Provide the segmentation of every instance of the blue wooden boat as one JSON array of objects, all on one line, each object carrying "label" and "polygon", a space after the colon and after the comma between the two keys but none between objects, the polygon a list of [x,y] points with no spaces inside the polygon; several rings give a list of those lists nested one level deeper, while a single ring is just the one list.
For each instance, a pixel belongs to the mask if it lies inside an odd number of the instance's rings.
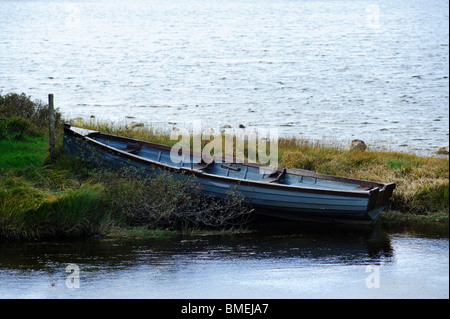
[{"label": "blue wooden boat", "polygon": [[181,178],[185,176],[195,176],[204,194],[218,198],[224,198],[230,189],[237,189],[254,209],[254,213],[298,221],[362,224],[373,224],[385,207],[395,187],[395,183],[382,183],[320,174],[310,171],[298,169],[279,169],[274,172],[265,174],[264,169],[268,166],[252,163],[239,163],[233,158],[223,158],[205,162],[201,160],[201,154],[191,152],[182,154],[189,157],[189,163],[182,162],[175,165],[171,160],[170,155],[171,147],[74,127],[66,124],[64,128],[64,152],[69,155],[78,155],[88,160],[94,158],[99,165],[117,169],[125,167],[133,167],[145,174],[153,174],[164,171]]}]

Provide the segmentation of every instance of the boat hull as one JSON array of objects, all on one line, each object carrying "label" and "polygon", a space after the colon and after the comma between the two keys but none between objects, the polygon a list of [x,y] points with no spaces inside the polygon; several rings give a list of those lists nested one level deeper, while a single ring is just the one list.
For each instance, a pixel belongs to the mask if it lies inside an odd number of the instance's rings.
[{"label": "boat hull", "polygon": [[[284,191],[276,190],[260,186],[248,185],[242,183],[237,186],[239,192],[254,209],[257,214],[297,221],[312,221],[333,223],[368,224],[374,223],[377,219],[384,207],[377,208],[371,211],[367,211],[367,207],[369,203],[369,197],[353,197],[349,195],[343,196],[293,191]],[[222,198],[227,191],[236,187],[235,183],[224,181],[214,181],[207,179],[199,179],[198,182],[202,185],[204,194],[214,197]]]}]

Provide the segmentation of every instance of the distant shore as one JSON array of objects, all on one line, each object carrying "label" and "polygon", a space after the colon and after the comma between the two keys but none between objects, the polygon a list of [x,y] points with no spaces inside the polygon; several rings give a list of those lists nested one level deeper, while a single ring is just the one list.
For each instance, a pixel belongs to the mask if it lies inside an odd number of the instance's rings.
[{"label": "distant shore", "polygon": [[[15,239],[34,239],[89,236],[125,237],[165,236],[175,233],[194,233],[198,231],[234,233],[244,231],[245,227],[220,227],[209,229],[202,226],[200,222],[187,222],[173,212],[180,212],[199,198],[187,194],[188,187],[172,180],[157,181],[131,179],[123,174],[111,172],[101,172],[88,166],[80,160],[65,157],[62,151],[62,119],[57,126],[57,141],[54,159],[48,156],[48,132],[45,115],[46,106],[37,104],[24,95],[0,96],[0,237]],[[278,147],[279,165],[283,167],[307,169],[325,174],[384,182],[395,182],[397,187],[387,209],[382,214],[378,222],[404,225],[422,223],[448,225],[449,209],[449,157],[424,157],[408,153],[372,151],[369,146],[364,150],[345,150],[340,146],[294,138],[279,140]],[[162,132],[146,126],[114,125],[94,120],[87,121],[65,119],[77,126],[172,146],[176,141],[170,139],[170,130]],[[29,116],[20,116],[20,107],[27,106]]]}]

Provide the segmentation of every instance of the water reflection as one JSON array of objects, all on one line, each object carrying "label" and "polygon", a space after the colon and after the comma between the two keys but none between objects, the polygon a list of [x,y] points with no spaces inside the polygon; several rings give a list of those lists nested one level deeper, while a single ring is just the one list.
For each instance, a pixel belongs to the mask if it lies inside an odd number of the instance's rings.
[{"label": "water reflection", "polygon": [[[325,292],[342,296],[364,295],[368,293],[364,280],[367,275],[364,268],[369,265],[379,266],[385,271],[384,278],[392,277],[392,283],[396,282],[404,264],[403,260],[408,260],[410,275],[418,278],[427,276],[427,272],[448,272],[448,257],[446,262],[442,251],[448,251],[448,238],[438,243],[421,241],[420,237],[414,237],[410,231],[401,235],[382,228],[371,229],[302,227],[294,223],[275,223],[271,221],[252,224],[250,233],[229,235],[179,236],[163,239],[123,240],[92,240],[72,242],[0,242],[0,296],[6,298],[65,298],[70,297],[105,298],[186,298],[241,298],[277,297],[286,298],[323,297]],[[67,274],[64,268],[69,264],[76,264],[81,270],[82,289],[68,289],[64,283]],[[436,265],[416,266],[411,263],[422,263],[434,258]],[[414,241],[415,249],[410,249],[411,241],[402,242],[404,236]],[[448,285],[448,275],[437,282]],[[435,249],[427,249],[433,245]]]},{"label": "water reflection", "polygon": [[323,263],[365,263],[388,262],[393,256],[393,250],[387,233],[376,229],[351,229],[346,231],[317,228],[311,228],[301,229],[289,223],[270,224],[258,224],[250,233],[229,235],[189,236],[178,236],[164,239],[118,240],[101,240],[50,242],[4,242],[0,244],[0,265],[3,269],[34,270],[43,270],[50,271],[61,264],[72,263],[85,264],[92,270],[99,267],[103,269],[113,269],[131,267],[141,263],[168,266],[175,260],[183,260],[183,264],[191,260],[197,262],[201,260],[219,260],[250,259],[254,260],[275,259],[306,259],[319,261]]}]

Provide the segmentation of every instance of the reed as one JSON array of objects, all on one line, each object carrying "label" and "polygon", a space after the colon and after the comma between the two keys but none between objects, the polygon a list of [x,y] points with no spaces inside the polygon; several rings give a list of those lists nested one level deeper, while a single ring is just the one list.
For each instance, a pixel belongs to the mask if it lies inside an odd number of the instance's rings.
[{"label": "reed", "polygon": [[97,119],[84,120],[80,118],[66,120],[71,125],[105,133],[128,137],[140,140],[150,141],[150,142],[167,145],[173,145],[178,141],[174,140],[171,140],[169,131],[163,131],[159,130],[152,126],[139,126],[135,127],[129,124],[117,124],[96,120]]}]

